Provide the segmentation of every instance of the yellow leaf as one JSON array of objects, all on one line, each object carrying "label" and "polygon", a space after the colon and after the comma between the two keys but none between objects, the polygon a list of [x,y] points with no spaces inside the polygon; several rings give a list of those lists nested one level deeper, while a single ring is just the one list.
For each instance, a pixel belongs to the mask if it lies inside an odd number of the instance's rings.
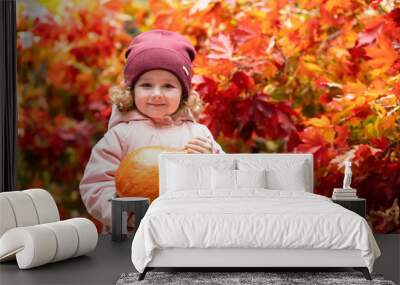
[{"label": "yellow leaf", "polygon": [[375,79],[381,77],[383,76],[381,75],[384,75],[387,70],[386,66],[385,68],[378,68],[370,67],[369,70],[369,74],[371,78],[371,79]]},{"label": "yellow leaf", "polygon": [[320,117],[322,118],[313,118],[309,120],[308,119],[308,124],[313,126],[320,127],[330,127],[330,120],[325,116]]},{"label": "yellow leaf", "polygon": [[387,113],[385,109],[385,108],[378,104],[373,104],[372,106],[374,111],[376,112],[374,113],[377,113],[379,117],[383,117],[386,116],[386,112]]},{"label": "yellow leaf", "polygon": [[304,63],[304,64],[308,70],[315,72],[320,72],[324,71],[316,64],[312,63]]},{"label": "yellow leaf", "polygon": [[347,117],[351,111],[353,107],[351,106],[344,106],[342,110],[333,114],[332,115],[332,123],[334,124],[338,124],[342,123],[343,119]]},{"label": "yellow leaf", "polygon": [[250,15],[259,20],[265,20],[267,16],[267,13],[263,12],[258,9],[252,9],[250,13]]},{"label": "yellow leaf", "polygon": [[59,6],[59,4],[62,2],[58,0],[38,0],[38,3],[42,5],[48,9],[50,13],[55,14],[57,13]]},{"label": "yellow leaf", "polygon": [[391,77],[386,81],[391,84],[398,82],[400,82],[400,73],[396,75],[392,77]]},{"label": "yellow leaf", "polygon": [[322,135],[323,135],[326,140],[327,141],[332,144],[334,142],[335,134],[335,130],[332,128],[324,128],[320,130]]},{"label": "yellow leaf", "polygon": [[376,124],[371,123],[366,125],[364,131],[367,137],[369,138],[373,138],[378,137],[378,133],[379,133],[375,125]]}]

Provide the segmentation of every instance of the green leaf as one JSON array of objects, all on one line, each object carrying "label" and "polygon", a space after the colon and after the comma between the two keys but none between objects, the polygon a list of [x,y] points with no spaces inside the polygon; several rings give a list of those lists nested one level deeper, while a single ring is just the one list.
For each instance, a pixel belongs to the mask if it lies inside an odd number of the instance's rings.
[{"label": "green leaf", "polygon": [[288,98],[287,94],[280,89],[281,88],[277,88],[273,91],[272,96],[272,98],[276,100],[284,100],[288,99]]}]

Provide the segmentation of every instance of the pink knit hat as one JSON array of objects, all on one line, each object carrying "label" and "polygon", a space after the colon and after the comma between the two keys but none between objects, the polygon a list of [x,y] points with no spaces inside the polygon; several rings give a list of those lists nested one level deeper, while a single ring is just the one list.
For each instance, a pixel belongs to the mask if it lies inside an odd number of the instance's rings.
[{"label": "pink knit hat", "polygon": [[191,43],[178,33],[164,30],[153,30],[139,34],[133,39],[128,48],[125,54],[126,62],[124,69],[124,74],[125,84],[133,88],[133,86],[141,74],[150,70],[159,69],[170,71],[178,78],[182,86],[184,96],[187,96],[191,86],[192,69],[191,64],[195,57],[195,50]]}]

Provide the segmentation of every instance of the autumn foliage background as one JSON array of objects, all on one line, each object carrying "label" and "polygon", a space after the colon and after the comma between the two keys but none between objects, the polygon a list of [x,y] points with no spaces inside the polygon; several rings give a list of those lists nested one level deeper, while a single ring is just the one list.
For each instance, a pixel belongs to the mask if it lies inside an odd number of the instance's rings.
[{"label": "autumn foliage background", "polygon": [[111,109],[108,99],[108,88],[121,82],[125,50],[132,37],[142,31],[159,28],[180,32],[192,42],[198,53],[194,64],[195,76],[192,81],[207,105],[200,121],[207,125],[227,152],[306,152],[314,154],[315,192],[331,197],[332,188],[342,186],[345,158],[351,158],[353,163],[353,186],[368,202],[368,221],[375,231],[381,233],[400,233],[400,9],[395,1],[332,0],[218,1],[162,1],[92,0],[78,1],[38,0],[34,1],[18,1],[18,21],[17,25],[19,117],[18,124],[19,154],[19,189],[42,187],[51,192],[57,201],[62,217],[88,216],[80,199],[78,187],[92,147],[105,133]]}]

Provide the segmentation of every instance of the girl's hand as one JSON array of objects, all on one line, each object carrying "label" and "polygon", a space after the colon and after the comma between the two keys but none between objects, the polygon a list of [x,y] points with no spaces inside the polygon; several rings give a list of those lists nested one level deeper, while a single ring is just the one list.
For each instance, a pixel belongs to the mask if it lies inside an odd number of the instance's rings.
[{"label": "girl's hand", "polygon": [[197,137],[190,140],[189,141],[185,147],[186,152],[189,153],[208,153],[208,154],[212,153],[212,143],[210,139],[209,138],[201,137]]}]

